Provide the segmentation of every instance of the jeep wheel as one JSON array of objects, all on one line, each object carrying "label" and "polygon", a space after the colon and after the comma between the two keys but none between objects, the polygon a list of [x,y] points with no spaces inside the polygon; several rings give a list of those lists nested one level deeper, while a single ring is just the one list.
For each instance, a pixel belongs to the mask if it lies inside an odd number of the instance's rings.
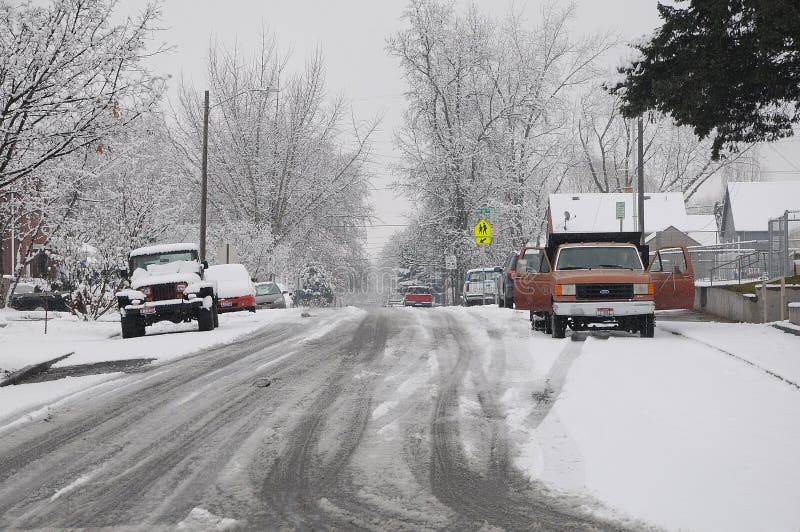
[{"label": "jeep wheel", "polygon": [[551,329],[553,338],[560,339],[565,338],[566,334],[567,318],[565,317],[559,316],[554,313],[551,313]]},{"label": "jeep wheel", "polygon": [[214,329],[214,322],[213,311],[209,309],[202,308],[198,310],[198,316],[197,316],[199,331],[210,331]]},{"label": "jeep wheel", "polygon": [[640,317],[639,323],[640,327],[639,328],[640,336],[644,338],[653,338],[654,336],[655,318],[654,314],[648,314]]},{"label": "jeep wheel", "polygon": [[145,326],[137,316],[126,316],[121,318],[122,339],[139,337],[145,335]]}]

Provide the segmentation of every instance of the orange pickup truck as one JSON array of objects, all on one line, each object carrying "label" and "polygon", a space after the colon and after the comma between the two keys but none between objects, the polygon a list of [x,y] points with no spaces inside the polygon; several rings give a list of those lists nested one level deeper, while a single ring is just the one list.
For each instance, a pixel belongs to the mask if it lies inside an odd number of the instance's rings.
[{"label": "orange pickup truck", "polygon": [[680,309],[692,308],[694,301],[694,275],[688,251],[685,247],[662,248],[651,254],[647,245],[639,245],[640,233],[553,233],[548,236],[547,247],[524,247],[520,252],[514,282],[514,301],[517,309],[529,310],[533,329],[542,330],[556,338],[564,338],[567,327],[575,331],[587,330],[597,326],[639,333],[643,337],[653,337],[655,324],[655,310]]}]

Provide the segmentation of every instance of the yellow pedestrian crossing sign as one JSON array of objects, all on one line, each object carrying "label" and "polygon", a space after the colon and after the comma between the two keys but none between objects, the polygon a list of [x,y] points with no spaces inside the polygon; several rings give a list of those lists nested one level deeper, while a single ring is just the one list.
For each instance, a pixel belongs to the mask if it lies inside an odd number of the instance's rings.
[{"label": "yellow pedestrian crossing sign", "polygon": [[475,241],[477,245],[487,245],[491,244],[491,226],[485,219],[481,219],[474,227],[474,235]]}]

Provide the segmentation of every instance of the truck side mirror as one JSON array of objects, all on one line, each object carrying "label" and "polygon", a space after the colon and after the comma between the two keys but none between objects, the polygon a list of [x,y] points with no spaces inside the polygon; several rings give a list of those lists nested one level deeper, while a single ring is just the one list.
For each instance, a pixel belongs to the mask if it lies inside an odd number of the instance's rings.
[{"label": "truck side mirror", "polygon": [[208,269],[209,267],[208,261],[207,260],[203,260],[201,264],[202,264],[203,268],[204,269]]},{"label": "truck side mirror", "polygon": [[526,259],[518,259],[517,264],[516,271],[522,273],[526,272],[528,267],[528,263]]}]

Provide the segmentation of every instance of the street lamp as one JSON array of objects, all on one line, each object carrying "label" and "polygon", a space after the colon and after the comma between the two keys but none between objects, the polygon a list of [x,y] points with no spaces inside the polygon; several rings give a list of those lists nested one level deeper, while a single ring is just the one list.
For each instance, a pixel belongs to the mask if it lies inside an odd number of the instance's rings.
[{"label": "street lamp", "polygon": [[[204,90],[204,97],[203,141],[202,146],[201,179],[201,191],[200,234],[200,260],[204,261],[206,257],[207,202],[207,173],[208,151],[208,124],[210,108],[209,103],[209,90]],[[255,89],[249,89],[233,95],[225,100],[216,103],[213,107],[223,104],[237,97],[248,93],[257,92],[261,92],[268,93],[273,92],[277,93],[280,89],[266,88],[259,88]]]}]

